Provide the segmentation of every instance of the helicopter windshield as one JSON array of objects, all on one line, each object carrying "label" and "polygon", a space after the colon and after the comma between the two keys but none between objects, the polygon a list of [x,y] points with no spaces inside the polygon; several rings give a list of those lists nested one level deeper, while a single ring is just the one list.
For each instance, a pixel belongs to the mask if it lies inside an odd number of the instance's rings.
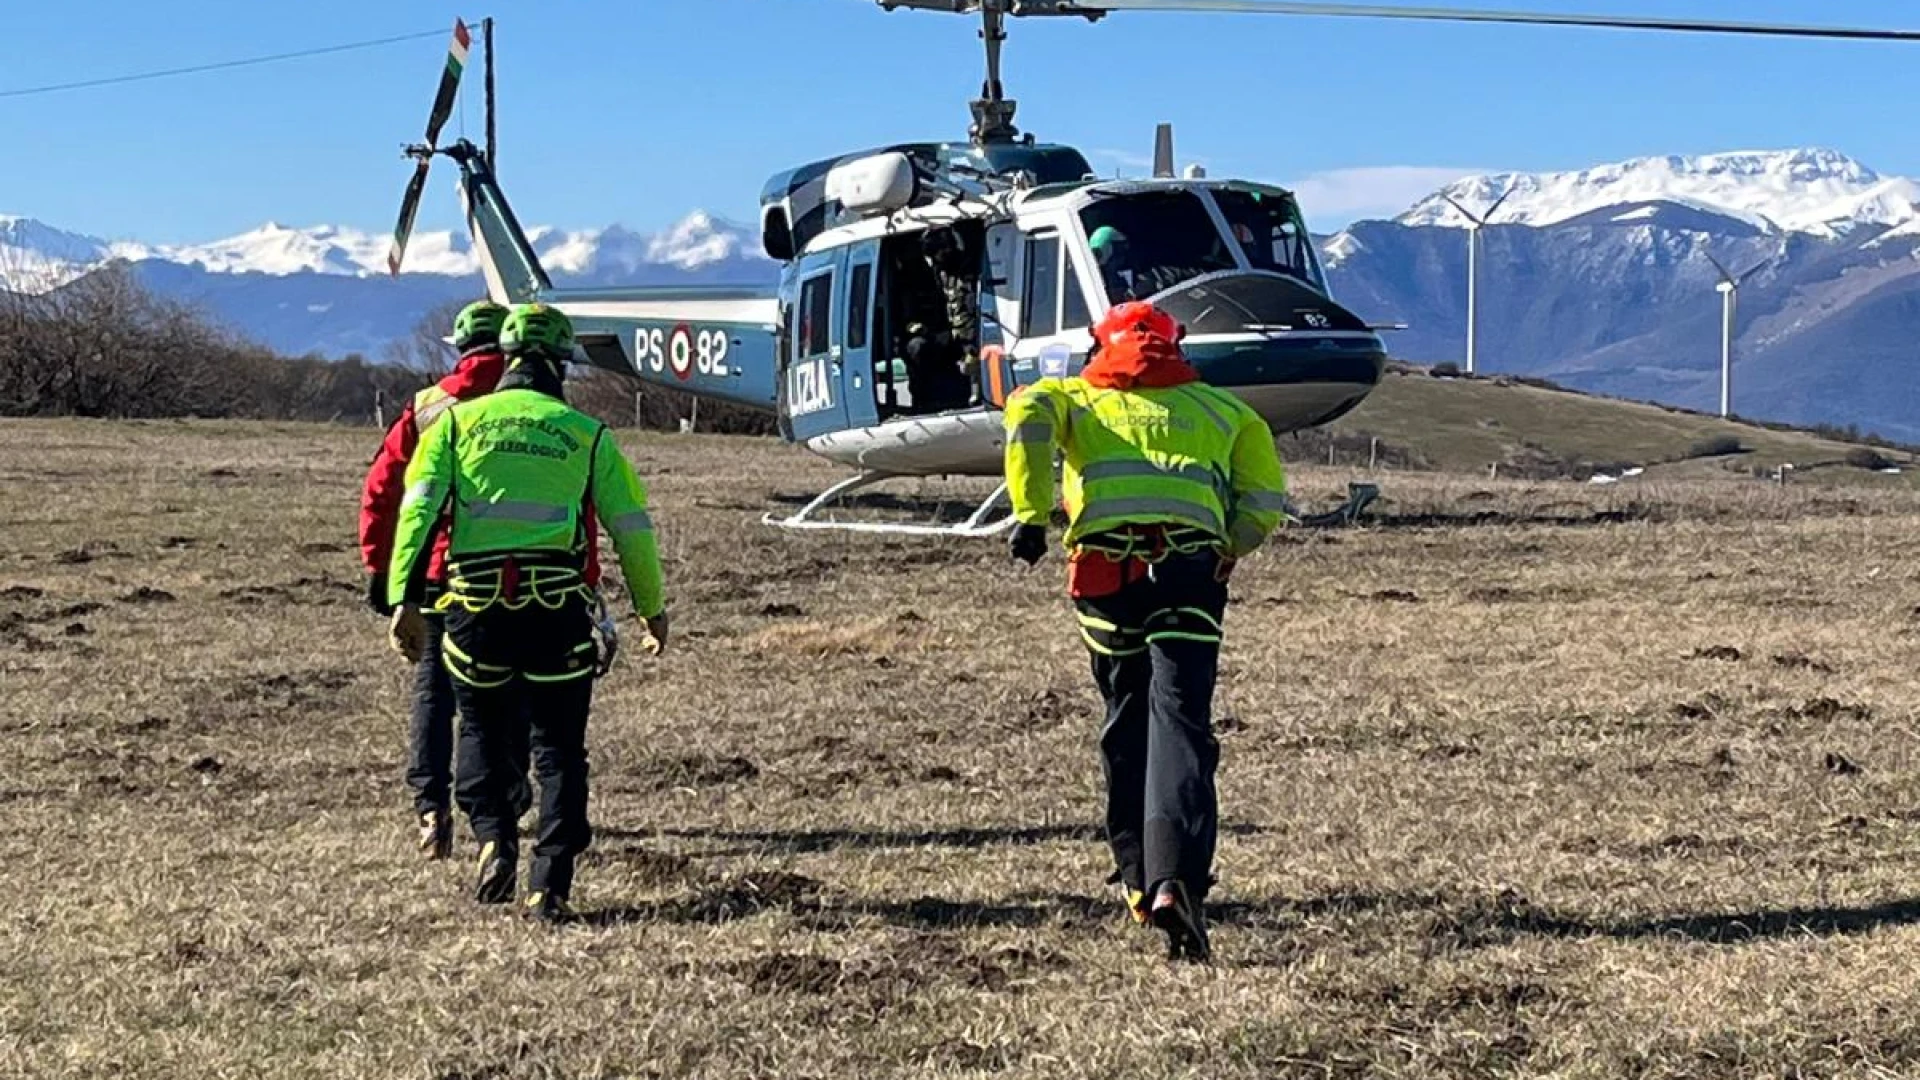
[{"label": "helicopter windshield", "polygon": [[1252,269],[1277,272],[1298,278],[1324,290],[1324,281],[1309,234],[1293,200],[1277,193],[1253,189],[1223,188],[1214,190],[1212,194]]},{"label": "helicopter windshield", "polygon": [[1134,191],[1100,198],[1081,211],[1079,215],[1103,279],[1110,304],[1129,299],[1143,299],[1205,274],[1238,268],[1238,263],[1201,199],[1191,190]]}]

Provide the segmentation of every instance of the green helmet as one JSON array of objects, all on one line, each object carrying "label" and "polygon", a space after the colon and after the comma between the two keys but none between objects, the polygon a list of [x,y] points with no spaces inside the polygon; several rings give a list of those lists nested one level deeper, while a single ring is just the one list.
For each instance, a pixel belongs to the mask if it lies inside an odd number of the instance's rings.
[{"label": "green helmet", "polygon": [[570,319],[560,310],[544,303],[516,305],[507,317],[500,333],[500,342],[504,351],[510,355],[537,353],[563,363],[571,356],[574,346],[574,331]]},{"label": "green helmet", "polygon": [[490,300],[482,300],[467,305],[459,312],[454,321],[452,334],[446,339],[448,343],[463,351],[476,347],[497,344],[510,309]]},{"label": "green helmet", "polygon": [[1100,226],[1089,236],[1089,246],[1099,262],[1105,264],[1117,248],[1123,248],[1127,241],[1124,233],[1112,226]]}]

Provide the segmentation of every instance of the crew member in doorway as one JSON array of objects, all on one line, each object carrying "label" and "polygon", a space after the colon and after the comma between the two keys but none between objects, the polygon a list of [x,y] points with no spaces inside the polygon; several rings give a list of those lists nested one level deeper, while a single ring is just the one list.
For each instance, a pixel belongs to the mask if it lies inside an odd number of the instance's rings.
[{"label": "crew member in doorway", "polygon": [[928,258],[937,276],[944,301],[950,352],[958,353],[957,367],[962,379],[954,384],[948,398],[954,408],[970,404],[978,385],[979,353],[979,321],[978,300],[980,255],[968,246],[964,235],[954,226],[931,229],[925,242]]},{"label": "crew member in doorway", "polygon": [[565,368],[575,349],[572,323],[556,308],[534,303],[513,308],[500,333],[508,367],[494,394],[456,405],[426,435],[408,468],[388,581],[393,647],[418,663],[428,634],[424,614],[428,538],[443,513],[450,518],[444,592],[434,607],[445,613],[444,662],[453,678],[461,714],[456,797],[481,847],[474,895],[482,904],[511,902],[519,875],[516,791],[526,786],[530,757],[539,781],[540,810],[524,902],[527,912],[549,922],[569,917],[576,856],[590,845],[586,732],[594,679],[611,667],[615,643],[610,620],[595,620],[598,597],[586,576],[596,514],[612,536],[635,613],[646,623],[642,647],[655,655],[665,647],[667,627],[660,562],[645,489],[605,425],[567,406],[563,396]]},{"label": "crew member in doorway", "polygon": [[1011,541],[1012,556],[1033,566],[1044,554],[1054,497],[1053,450],[1062,450],[1069,590],[1106,711],[1100,746],[1108,792],[1106,829],[1123,895],[1132,918],[1165,931],[1171,957],[1207,960],[1210,949],[1203,904],[1211,885],[1218,824],[1215,775],[1220,755],[1211,716],[1230,572],[1237,561],[1264,543],[1285,512],[1285,477],[1269,427],[1244,401],[1202,382],[1179,348],[1185,332],[1173,318],[1144,301],[1115,306],[1094,329],[1095,349],[1080,376],[1042,379],[1013,394],[1006,407],[1005,475],[1018,524]]}]

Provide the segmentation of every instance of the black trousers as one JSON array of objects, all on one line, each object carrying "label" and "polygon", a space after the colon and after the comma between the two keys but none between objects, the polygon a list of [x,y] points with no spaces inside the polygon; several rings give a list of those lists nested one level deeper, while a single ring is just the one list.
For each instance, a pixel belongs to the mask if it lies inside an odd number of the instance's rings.
[{"label": "black trousers", "polygon": [[590,845],[586,728],[591,705],[595,651],[586,603],[576,598],[553,610],[534,602],[516,611],[498,604],[474,614],[456,606],[446,616],[447,665],[452,674],[462,720],[459,736],[456,797],[478,843],[495,842],[501,851],[518,856],[518,820],[527,803],[529,767],[539,784],[539,812],[527,889],[570,896],[575,857]]},{"label": "black trousers", "polygon": [[1170,879],[1182,880],[1197,898],[1208,893],[1217,839],[1218,811],[1215,781],[1220,749],[1212,729],[1212,710],[1227,589],[1216,577],[1220,558],[1210,550],[1139,567],[1110,595],[1075,598],[1083,635],[1091,653],[1093,675],[1107,706],[1100,746],[1108,792],[1106,829],[1120,879],[1134,889],[1149,890]]},{"label": "black trousers", "polygon": [[456,702],[452,679],[443,662],[442,639],[444,632],[443,616],[429,611],[425,615],[428,633],[421,657],[415,668],[411,702],[408,764],[405,778],[414,795],[415,812],[423,813],[451,808],[453,733]]}]

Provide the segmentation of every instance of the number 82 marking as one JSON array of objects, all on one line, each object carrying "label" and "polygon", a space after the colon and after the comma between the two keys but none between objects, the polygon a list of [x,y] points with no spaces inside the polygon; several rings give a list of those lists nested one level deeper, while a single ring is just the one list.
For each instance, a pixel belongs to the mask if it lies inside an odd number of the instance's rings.
[{"label": "number 82 marking", "polygon": [[[696,370],[705,375],[724,376],[732,374],[726,362],[730,351],[730,334],[723,329],[698,330],[694,335],[694,362]],[[644,327],[635,330],[635,370],[649,370],[655,373],[665,372],[667,365],[667,335],[665,329]]]}]

